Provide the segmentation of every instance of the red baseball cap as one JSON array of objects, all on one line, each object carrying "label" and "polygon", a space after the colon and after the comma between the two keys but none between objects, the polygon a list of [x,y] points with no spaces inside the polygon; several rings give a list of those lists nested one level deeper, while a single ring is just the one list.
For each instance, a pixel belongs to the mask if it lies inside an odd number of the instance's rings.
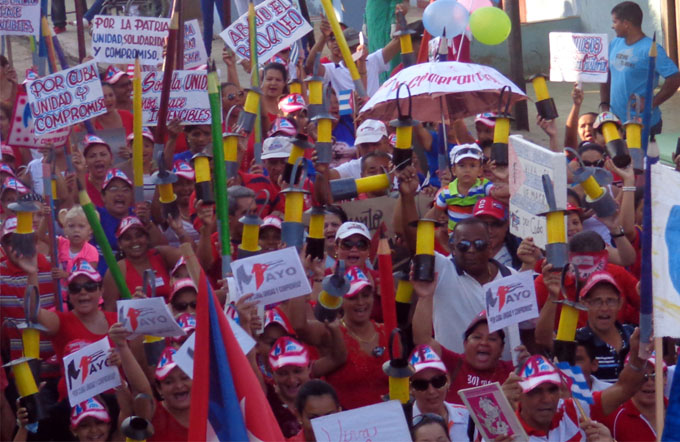
[{"label": "red baseball cap", "polygon": [[72,428],[77,427],[81,421],[87,417],[93,417],[99,421],[106,422],[110,422],[110,416],[106,408],[100,401],[93,397],[76,405],[72,409],[70,422]]},{"label": "red baseball cap", "polygon": [[278,338],[269,354],[269,360],[272,370],[276,371],[282,367],[290,365],[302,367],[308,367],[310,363],[310,359],[307,349],[298,341],[288,336],[283,336]]},{"label": "red baseball cap", "polygon": [[358,266],[353,266],[348,269],[346,273],[346,277],[350,280],[350,289],[343,297],[352,297],[358,294],[362,290],[366,287],[373,285],[370,280],[362,270]]},{"label": "red baseball cap", "polygon": [[71,282],[78,276],[83,275],[96,282],[100,282],[102,280],[101,276],[97,270],[93,268],[89,262],[83,259],[78,259],[74,264],[68,277],[67,282]]},{"label": "red baseball cap", "polygon": [[410,364],[414,367],[416,373],[417,373],[428,368],[433,368],[446,373],[448,372],[445,365],[435,351],[428,345],[418,345],[413,351],[409,360]]},{"label": "red baseball cap", "polygon": [[566,211],[569,212],[576,212],[580,213],[584,211],[583,210],[582,208],[578,206],[568,202],[566,206]]},{"label": "red baseball cap", "polygon": [[505,206],[500,202],[491,197],[485,197],[479,200],[478,200],[474,207],[473,212],[473,216],[478,217],[478,216],[487,215],[503,221],[507,220],[507,211]]},{"label": "red baseball cap", "polygon": [[168,375],[174,368],[178,366],[174,359],[176,352],[174,348],[170,347],[166,347],[161,354],[157,367],[155,371],[155,376],[159,381],[165,379]]},{"label": "red baseball cap", "polygon": [[104,145],[108,149],[110,154],[112,154],[111,148],[107,142],[101,138],[95,135],[87,134],[84,139],[84,144],[83,155],[85,155],[89,148],[94,145]]},{"label": "red baseball cap", "polygon": [[122,219],[116,232],[116,238],[120,238],[125,232],[132,228],[136,227],[142,229],[146,234],[146,229],[141,221],[138,217],[134,216],[127,216]]},{"label": "red baseball cap", "polygon": [[615,288],[619,295],[622,293],[621,288],[611,274],[605,271],[596,271],[591,274],[587,280],[586,284],[581,290],[579,295],[580,299],[584,299],[595,286],[602,283],[606,283],[611,285]]},{"label": "red baseball cap", "polygon": [[132,181],[128,177],[126,174],[119,169],[113,168],[108,170],[102,185],[102,190],[106,189],[113,179],[119,179],[126,182],[132,187],[133,185]]},{"label": "red baseball cap", "polygon": [[520,372],[522,379],[519,384],[525,394],[544,383],[549,383],[560,386],[562,382],[562,378],[558,369],[543,355],[533,355],[524,364]]},{"label": "red baseball cap", "polygon": [[306,104],[302,95],[300,94],[294,93],[286,96],[280,100],[278,106],[280,110],[284,112],[289,113],[295,112],[306,108]]}]

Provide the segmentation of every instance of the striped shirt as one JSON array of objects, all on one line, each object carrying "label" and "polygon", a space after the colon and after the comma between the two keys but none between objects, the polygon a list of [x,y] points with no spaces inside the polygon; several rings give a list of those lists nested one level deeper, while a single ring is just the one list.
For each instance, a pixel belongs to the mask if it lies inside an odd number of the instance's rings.
[{"label": "striped shirt", "polygon": [[458,189],[458,177],[449,184],[448,188],[444,188],[440,190],[436,198],[436,206],[443,210],[447,209],[448,217],[448,228],[450,233],[457,223],[463,219],[470,217],[476,202],[489,194],[492,187],[493,183],[486,179],[477,179],[475,183],[471,186],[466,195],[461,194]]}]

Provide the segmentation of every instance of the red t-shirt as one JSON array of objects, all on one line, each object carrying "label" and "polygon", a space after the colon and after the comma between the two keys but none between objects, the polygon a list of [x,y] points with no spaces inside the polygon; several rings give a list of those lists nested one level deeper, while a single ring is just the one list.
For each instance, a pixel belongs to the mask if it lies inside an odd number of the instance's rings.
[{"label": "red t-shirt", "polygon": [[188,441],[188,428],[179,423],[165,407],[161,402],[157,402],[152,422],[154,430],[154,435],[147,440],[152,441]]},{"label": "red t-shirt", "polygon": [[[656,441],[656,434],[650,422],[644,417],[641,414],[631,399],[630,399],[620,406],[613,412],[606,416],[602,413],[601,404],[601,399],[602,391],[593,393],[594,404],[591,407],[591,418],[606,425],[609,429],[613,438],[617,441],[623,442],[628,441],[633,442]],[[668,406],[668,401],[664,399],[665,405]]]},{"label": "red t-shirt", "polygon": [[[639,322],[640,298],[636,290],[636,286],[638,281],[632,274],[622,267],[608,262],[604,270],[612,275],[623,292],[623,305],[617,316],[617,320],[622,323],[629,323],[636,324]],[[539,309],[541,309],[548,298],[548,291],[543,281],[543,276],[539,275],[535,280],[535,287]],[[574,278],[567,278],[566,285],[569,299],[574,299]],[[579,320],[577,326],[579,328],[584,327],[587,323],[587,311],[579,311]],[[557,329],[561,310],[561,304],[558,304],[555,319],[555,330]]]},{"label": "red t-shirt", "polygon": [[641,235],[642,231],[640,226],[635,226],[635,231],[636,235],[635,239],[632,243],[632,245],[635,250],[636,254],[636,258],[634,264],[628,267],[628,270],[632,273],[634,277],[640,279],[641,271],[642,250],[641,239]]},{"label": "red t-shirt", "polygon": [[96,187],[89,179],[89,173],[88,173],[85,180],[86,182],[86,190],[89,197],[92,202],[95,206],[103,208],[104,204],[103,199],[101,193],[101,189]]},{"label": "red t-shirt", "polygon": [[485,371],[481,371],[474,368],[465,360],[465,356],[454,352],[442,346],[442,353],[441,358],[449,373],[452,383],[446,398],[447,402],[464,405],[458,394],[458,390],[489,384],[495,382],[502,384],[513,370],[513,366],[512,362],[499,360],[497,365],[493,370]]},{"label": "red t-shirt", "polygon": [[[170,278],[169,272],[163,259],[157,250],[152,249],[147,252],[148,259],[150,264],[150,268],[155,271],[156,277],[156,296],[165,298],[165,302],[169,302],[171,293]],[[136,287],[143,287],[143,278],[130,262],[129,260],[125,259],[126,269],[126,284],[131,293],[134,293]],[[148,292],[147,296],[152,295]]]}]

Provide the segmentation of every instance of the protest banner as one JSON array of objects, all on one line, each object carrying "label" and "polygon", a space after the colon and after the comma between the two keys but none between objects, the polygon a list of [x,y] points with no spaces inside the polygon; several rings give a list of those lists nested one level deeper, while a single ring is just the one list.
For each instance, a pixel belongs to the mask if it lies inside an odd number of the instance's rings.
[{"label": "protest banner", "polygon": [[110,346],[108,336],[100,340],[86,346],[64,357],[63,361],[68,395],[71,406],[78,404],[100,393],[116,387],[122,383],[117,366],[108,364]]},{"label": "protest banner", "polygon": [[208,58],[201,32],[199,25],[198,18],[185,22],[184,31],[184,69],[190,69],[207,64]]},{"label": "protest banner", "polygon": [[680,338],[680,254],[676,252],[680,249],[680,193],[671,191],[664,191],[664,189],[680,189],[680,174],[673,169],[657,163],[651,166],[652,200],[652,272],[654,327],[656,337],[666,336]]},{"label": "protest banner", "polygon": [[525,271],[492,281],[483,286],[485,295],[489,332],[490,333],[517,323],[539,317],[539,311],[537,303],[533,276],[533,272]]},{"label": "protest banner", "polygon": [[[261,64],[267,63],[269,59],[282,50],[290,46],[296,41],[313,30],[309,23],[304,19],[300,11],[293,6],[289,0],[266,0],[255,7],[257,34],[257,57]],[[219,34],[226,43],[239,57],[250,59],[250,51],[247,12]]]},{"label": "protest banner", "polygon": [[484,440],[493,440],[497,438],[510,436],[514,440],[528,440],[527,435],[504,394],[498,381],[491,384],[460,390],[458,394],[468,409],[477,429],[481,434]]},{"label": "protest banner", "polygon": [[[202,70],[173,71],[167,116],[167,122],[177,119],[181,120],[181,124],[211,124],[211,115],[207,89],[207,72]],[[142,92],[143,124],[153,126],[157,124],[163,80],[163,71],[152,71],[144,74],[142,81]]]},{"label": "protest banner", "polygon": [[96,15],[92,21],[92,50],[96,61],[108,63],[134,63],[138,56],[142,65],[157,65],[163,62],[163,46],[168,34],[170,20],[166,18],[159,18],[112,15]]},{"label": "protest banner", "polygon": [[608,34],[593,34],[562,32],[549,32],[550,56],[550,81],[585,82],[606,83],[608,74]]},{"label": "protest banner", "polygon": [[510,232],[516,236],[522,238],[532,237],[536,246],[544,249],[547,242],[546,225],[546,218],[538,215],[549,210],[542,183],[542,175],[549,174],[553,184],[557,208],[566,208],[566,161],[564,153],[555,153],[546,148],[524,139],[517,135],[511,135],[509,141],[508,157],[509,162],[510,210]]},{"label": "protest banner", "polygon": [[386,442],[411,440],[409,430],[401,404],[396,399],[385,402],[319,417],[311,420],[312,427],[317,442],[345,441],[370,442],[386,441]]},{"label": "protest banner", "polygon": [[239,298],[246,294],[253,293],[251,300],[266,305],[305,295],[311,293],[311,288],[297,251],[293,246],[283,249],[236,260],[231,265],[232,270],[235,277],[238,295]]},{"label": "protest banner", "polygon": [[13,146],[31,148],[42,148],[50,146],[57,147],[63,146],[67,141],[70,131],[70,127],[65,127],[44,135],[36,136],[34,130],[34,120],[29,106],[25,86],[19,85],[16,100],[10,120],[10,127],[8,137],[6,144]]},{"label": "protest banner", "polygon": [[77,124],[107,112],[96,62],[90,61],[62,71],[28,82],[26,88],[30,110],[34,120],[34,133],[38,136]]},{"label": "protest banner", "polygon": [[4,0],[0,2],[0,34],[4,36],[15,35],[34,36],[38,37],[41,33],[41,9],[39,0],[30,0],[12,1]]},{"label": "protest banner", "polygon": [[127,339],[132,339],[140,335],[148,335],[160,337],[182,336],[187,335],[175,320],[167,305],[163,297],[152,297],[148,298],[120,300],[117,301],[118,321],[129,331],[133,333]]}]

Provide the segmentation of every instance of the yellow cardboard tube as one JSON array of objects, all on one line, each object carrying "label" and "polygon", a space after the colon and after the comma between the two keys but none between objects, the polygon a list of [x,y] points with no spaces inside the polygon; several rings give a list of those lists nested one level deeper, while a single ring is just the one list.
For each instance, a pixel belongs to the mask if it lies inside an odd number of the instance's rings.
[{"label": "yellow cardboard tube", "polygon": [[403,404],[408,403],[410,397],[409,390],[409,377],[398,378],[394,377],[389,377],[389,394],[390,400],[399,400]]},{"label": "yellow cardboard tube", "polygon": [[536,96],[536,101],[541,101],[550,98],[545,77],[541,76],[533,78],[532,82]]},{"label": "yellow cardboard tube", "polygon": [[404,54],[413,53],[412,39],[410,34],[400,35],[400,43],[401,53]]},{"label": "yellow cardboard tube", "polygon": [[395,298],[396,302],[410,304],[412,301],[413,288],[412,284],[408,281],[404,280],[400,280],[397,286]]},{"label": "yellow cardboard tube", "polygon": [[627,145],[629,149],[634,148],[641,148],[641,134],[642,126],[636,123],[631,123],[626,126],[626,137]]},{"label": "yellow cardboard tube", "polygon": [[309,82],[308,86],[309,90],[309,101],[311,105],[318,104],[322,104],[323,96],[323,82],[314,80]]},{"label": "yellow cardboard tube", "polygon": [[510,120],[507,118],[497,118],[495,122],[493,142],[496,143],[501,143],[508,144],[508,141],[510,129]]},{"label": "yellow cardboard tube", "polygon": [[564,220],[564,212],[560,211],[556,212],[551,212],[546,215],[547,221],[547,243],[551,244],[554,243],[561,243],[566,241],[565,227]]},{"label": "yellow cardboard tube", "polygon": [[320,0],[328,21],[331,26],[333,33],[336,38],[336,42],[342,54],[344,62],[350,73],[350,75],[353,81],[358,80],[361,78],[355,63],[352,57],[352,54],[348,45],[344,37],[344,35],[330,0]]},{"label": "yellow cardboard tube", "polygon": [[602,127],[603,135],[607,143],[614,140],[620,139],[619,131],[616,123],[612,122],[605,122]]},{"label": "yellow cardboard tube", "polygon": [[243,227],[241,249],[248,251],[254,252],[259,250],[259,225],[255,224],[244,224]]},{"label": "yellow cardboard tube", "polygon": [[356,180],[357,193],[366,193],[378,191],[386,189],[390,186],[389,178],[387,174],[381,174],[362,178]]},{"label": "yellow cardboard tube", "polygon": [[593,176],[591,176],[580,184],[588,197],[592,200],[594,200],[600,197],[604,193],[604,189],[599,185]]},{"label": "yellow cardboard tube", "polygon": [[26,234],[33,233],[33,212],[17,212],[17,228],[16,233],[21,234]]},{"label": "yellow cardboard tube", "polygon": [[172,184],[168,183],[166,184],[158,184],[159,195],[159,199],[161,203],[170,203],[175,200],[175,196]]},{"label": "yellow cardboard tube", "polygon": [[260,94],[251,90],[247,92],[246,101],[244,106],[244,110],[252,114],[257,114],[260,98]]},{"label": "yellow cardboard tube", "polygon": [[325,307],[329,309],[336,309],[340,307],[342,303],[343,299],[341,296],[333,296],[325,291],[321,291],[319,295],[319,302]]},{"label": "yellow cardboard tube", "polygon": [[322,213],[318,214],[313,214],[310,216],[309,233],[310,238],[320,239],[324,238],[324,221],[325,215]]},{"label": "yellow cardboard tube", "polygon": [[301,94],[302,92],[302,88],[300,83],[296,81],[289,84],[289,90],[291,94]]},{"label": "yellow cardboard tube", "polygon": [[435,225],[433,221],[422,221],[418,221],[417,229],[416,250],[416,255],[434,255],[434,241]]},{"label": "yellow cardboard tube", "polygon": [[150,335],[146,335],[145,334],[143,343],[152,343],[160,341],[166,339],[163,337],[159,337]]},{"label": "yellow cardboard tube", "polygon": [[22,334],[23,353],[25,357],[39,359],[40,341],[40,334],[39,330],[32,328],[27,328],[22,330],[21,336]]},{"label": "yellow cardboard tube", "polygon": [[318,124],[317,131],[318,135],[317,142],[332,142],[332,119],[323,118],[323,119],[318,120]]},{"label": "yellow cardboard tube", "polygon": [[401,127],[396,127],[396,148],[403,149],[410,149],[412,146],[412,140],[413,126],[405,126]]},{"label": "yellow cardboard tube", "polygon": [[290,156],[288,158],[287,163],[291,165],[294,165],[297,160],[303,155],[304,149],[294,144],[292,148]]},{"label": "yellow cardboard tube", "polygon": [[579,313],[577,309],[571,306],[563,304],[561,311],[557,334],[557,339],[563,341],[573,341],[575,337]]},{"label": "yellow cardboard tube", "polygon": [[299,192],[289,192],[285,194],[284,222],[302,222],[303,203],[304,201],[303,197],[303,193]]},{"label": "yellow cardboard tube", "polygon": [[26,397],[38,393],[38,389],[29,365],[26,361],[12,366],[12,370],[14,375],[16,384],[20,397]]},{"label": "yellow cardboard tube", "polygon": [[56,180],[51,180],[52,198],[56,200],[58,199],[57,185]]},{"label": "yellow cardboard tube", "polygon": [[194,166],[196,179],[196,183],[205,182],[210,181],[211,178],[209,161],[208,157],[201,156],[194,159]]},{"label": "yellow cardboard tube", "polygon": [[238,136],[228,136],[223,138],[223,147],[224,157],[225,161],[235,162],[237,161],[238,145]]}]

